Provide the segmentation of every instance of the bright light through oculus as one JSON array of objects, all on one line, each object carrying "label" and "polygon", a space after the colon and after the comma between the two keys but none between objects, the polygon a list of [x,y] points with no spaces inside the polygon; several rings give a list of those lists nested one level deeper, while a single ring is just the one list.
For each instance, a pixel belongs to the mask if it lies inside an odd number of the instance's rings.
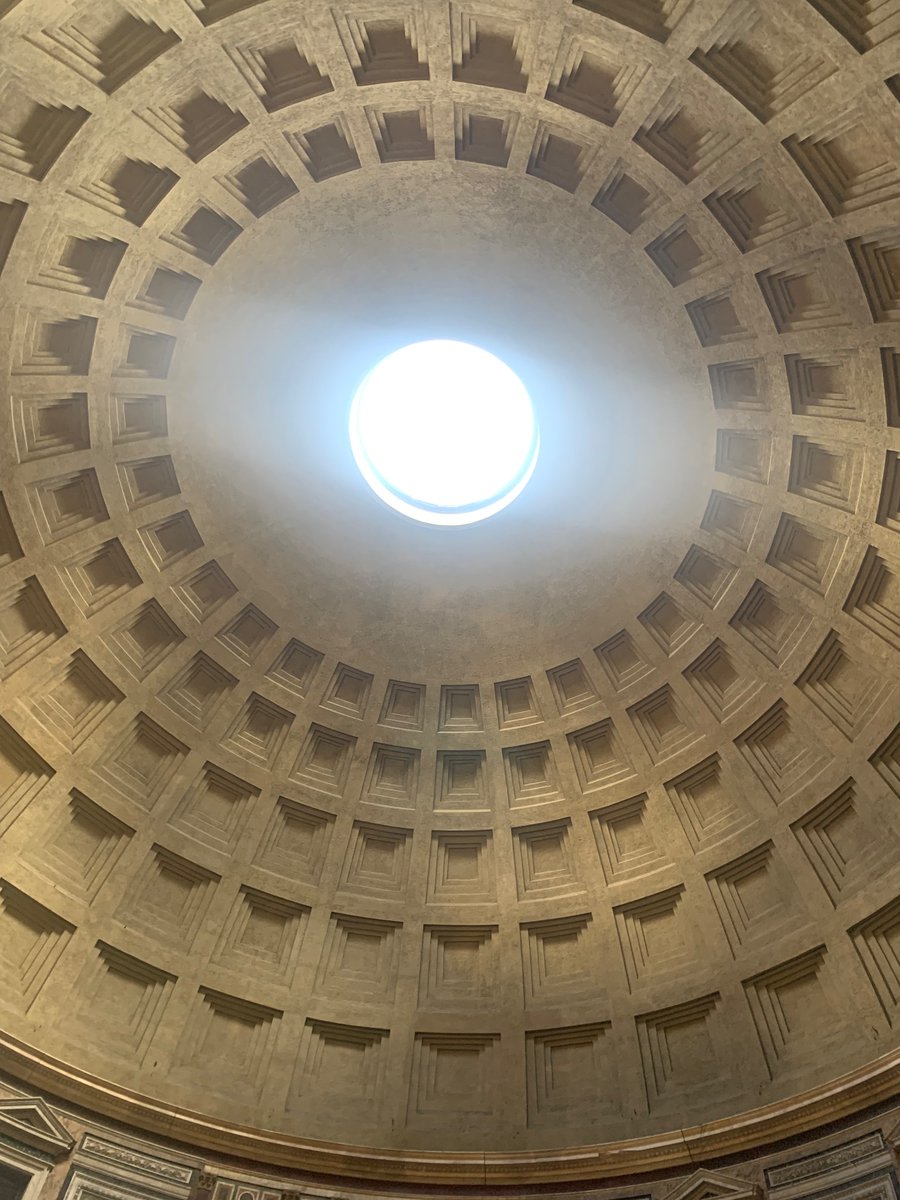
[{"label": "bright light through oculus", "polygon": [[533,472],[539,449],[539,434],[529,395],[518,376],[497,357],[476,346],[447,339],[414,343],[383,358],[366,377],[355,395],[350,414],[350,443],[359,469],[374,492],[391,507],[410,517],[433,524],[458,525],[479,521],[501,510],[520,494]]}]

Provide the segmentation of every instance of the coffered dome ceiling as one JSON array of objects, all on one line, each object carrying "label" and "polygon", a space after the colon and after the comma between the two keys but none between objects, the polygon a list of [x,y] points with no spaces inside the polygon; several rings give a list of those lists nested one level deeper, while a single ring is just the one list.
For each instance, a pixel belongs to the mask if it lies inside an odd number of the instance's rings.
[{"label": "coffered dome ceiling", "polygon": [[[568,0],[330,4],[322,0],[0,0],[0,283],[3,287],[0,549],[0,998],[6,1067],[90,1108],[201,1143],[318,1170],[435,1179],[577,1177],[703,1157],[803,1129],[896,1092],[900,1006],[900,432],[900,4],[895,0]],[[466,529],[421,528],[380,505],[355,470],[345,430],[353,390],[382,354],[421,337],[461,337],[501,355],[529,386],[542,427],[542,459],[525,493],[498,517]]]}]

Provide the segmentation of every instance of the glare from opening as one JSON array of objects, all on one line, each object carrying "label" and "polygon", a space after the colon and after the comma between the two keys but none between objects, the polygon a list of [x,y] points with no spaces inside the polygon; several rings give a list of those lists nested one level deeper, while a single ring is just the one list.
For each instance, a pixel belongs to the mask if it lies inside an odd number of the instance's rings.
[{"label": "glare from opening", "polygon": [[520,494],[533,473],[539,449],[539,432],[529,395],[519,377],[497,357],[471,344],[448,340],[431,340],[411,344],[384,357],[365,378],[354,397],[350,417],[350,443],[358,467],[372,490],[388,505],[413,519],[439,525],[460,525],[479,521],[501,510]]}]

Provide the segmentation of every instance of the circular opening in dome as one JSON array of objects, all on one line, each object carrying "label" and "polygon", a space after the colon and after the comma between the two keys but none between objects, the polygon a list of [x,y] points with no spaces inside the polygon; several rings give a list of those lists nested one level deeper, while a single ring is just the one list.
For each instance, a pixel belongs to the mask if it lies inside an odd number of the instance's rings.
[{"label": "circular opening in dome", "polygon": [[461,525],[479,521],[503,509],[522,492],[533,472],[539,449],[539,431],[528,392],[517,375],[497,357],[471,344],[448,340],[431,340],[411,344],[386,356],[367,375],[354,396],[350,418],[350,441],[357,465],[372,490],[388,505],[412,519],[439,525]]}]

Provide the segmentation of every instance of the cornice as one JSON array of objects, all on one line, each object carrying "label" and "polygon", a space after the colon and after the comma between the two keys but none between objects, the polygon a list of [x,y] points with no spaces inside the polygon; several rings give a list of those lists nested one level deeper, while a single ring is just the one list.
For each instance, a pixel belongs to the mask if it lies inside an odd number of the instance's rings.
[{"label": "cornice", "polygon": [[479,1184],[521,1186],[551,1182],[598,1181],[692,1166],[773,1144],[852,1115],[900,1095],[900,1049],[828,1083],[786,1099],[713,1122],[634,1139],[552,1150],[496,1152],[436,1152],[382,1149],[311,1140],[219,1120],[124,1089],[53,1058],[6,1034],[0,1034],[0,1066],[19,1080],[114,1120],[203,1149],[313,1175],[446,1186]]}]

